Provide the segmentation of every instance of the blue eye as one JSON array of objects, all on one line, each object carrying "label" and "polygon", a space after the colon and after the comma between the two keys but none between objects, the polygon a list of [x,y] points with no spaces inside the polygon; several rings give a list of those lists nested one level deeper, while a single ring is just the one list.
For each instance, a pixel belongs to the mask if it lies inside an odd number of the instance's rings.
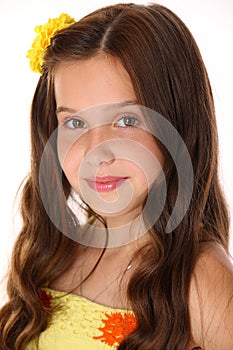
[{"label": "blue eye", "polygon": [[86,128],[86,126],[85,122],[80,119],[76,118],[72,118],[68,120],[63,124],[68,128],[71,129],[81,129]]},{"label": "blue eye", "polygon": [[116,126],[125,127],[134,127],[138,125],[139,124],[139,120],[135,117],[131,115],[126,115],[124,116],[118,120],[115,124]]}]

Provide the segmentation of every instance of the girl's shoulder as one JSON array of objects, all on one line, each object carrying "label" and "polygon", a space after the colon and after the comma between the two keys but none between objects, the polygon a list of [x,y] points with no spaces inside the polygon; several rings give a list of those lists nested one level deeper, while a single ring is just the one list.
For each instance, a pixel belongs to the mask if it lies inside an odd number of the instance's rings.
[{"label": "girl's shoulder", "polygon": [[233,267],[231,258],[219,244],[205,244],[195,266],[191,282],[189,294],[189,302],[192,332],[195,342],[202,345],[205,350],[213,350],[220,349],[229,350],[233,349]]}]

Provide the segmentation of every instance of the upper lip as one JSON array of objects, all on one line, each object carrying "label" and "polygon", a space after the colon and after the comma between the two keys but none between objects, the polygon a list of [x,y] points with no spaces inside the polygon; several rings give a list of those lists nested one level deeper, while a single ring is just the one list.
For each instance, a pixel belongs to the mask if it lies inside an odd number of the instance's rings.
[{"label": "upper lip", "polygon": [[121,176],[95,176],[97,177],[93,177],[85,178],[85,180],[98,183],[103,183],[114,182],[119,181],[119,180],[128,178],[129,177]]}]

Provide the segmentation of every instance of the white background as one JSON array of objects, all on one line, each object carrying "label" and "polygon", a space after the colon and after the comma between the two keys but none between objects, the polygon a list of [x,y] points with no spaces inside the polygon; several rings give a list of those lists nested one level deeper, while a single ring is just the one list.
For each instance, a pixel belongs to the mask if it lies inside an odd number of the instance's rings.
[{"label": "white background", "polygon": [[[28,172],[29,166],[29,117],[31,100],[39,76],[29,69],[29,63],[25,56],[35,37],[34,27],[47,22],[48,18],[56,17],[63,13],[68,13],[77,20],[94,9],[110,4],[117,3],[117,1],[95,0],[84,1],[80,0],[0,0],[0,30],[1,36],[0,43],[1,47],[0,62],[0,108],[1,112],[0,131],[0,157],[1,161],[0,184],[0,281],[6,272],[12,245],[18,232],[19,220],[17,213],[17,203],[13,206],[16,193],[21,182]],[[233,76],[233,0],[158,0],[159,3],[170,8],[185,22],[193,34],[200,49],[209,74],[214,94],[219,131],[220,153],[220,168],[221,180],[229,205],[232,217],[233,212],[233,167],[232,163],[233,141],[233,121],[232,104],[233,96],[232,92]],[[3,282],[0,289],[0,303],[3,296]],[[231,242],[231,251],[233,254],[233,236]],[[145,1],[135,1],[137,3],[148,3]]]}]

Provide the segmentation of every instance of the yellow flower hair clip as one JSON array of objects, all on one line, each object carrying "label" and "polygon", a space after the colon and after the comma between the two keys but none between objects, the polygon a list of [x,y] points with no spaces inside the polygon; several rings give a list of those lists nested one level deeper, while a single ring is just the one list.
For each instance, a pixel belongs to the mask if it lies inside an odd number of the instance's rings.
[{"label": "yellow flower hair clip", "polygon": [[49,19],[47,23],[43,25],[36,26],[34,30],[37,34],[37,35],[32,45],[32,47],[28,52],[26,57],[30,59],[30,67],[34,72],[38,73],[43,74],[43,58],[45,49],[51,44],[51,40],[59,30],[66,28],[70,26],[75,23],[75,19],[64,13],[58,17],[53,19]]}]

